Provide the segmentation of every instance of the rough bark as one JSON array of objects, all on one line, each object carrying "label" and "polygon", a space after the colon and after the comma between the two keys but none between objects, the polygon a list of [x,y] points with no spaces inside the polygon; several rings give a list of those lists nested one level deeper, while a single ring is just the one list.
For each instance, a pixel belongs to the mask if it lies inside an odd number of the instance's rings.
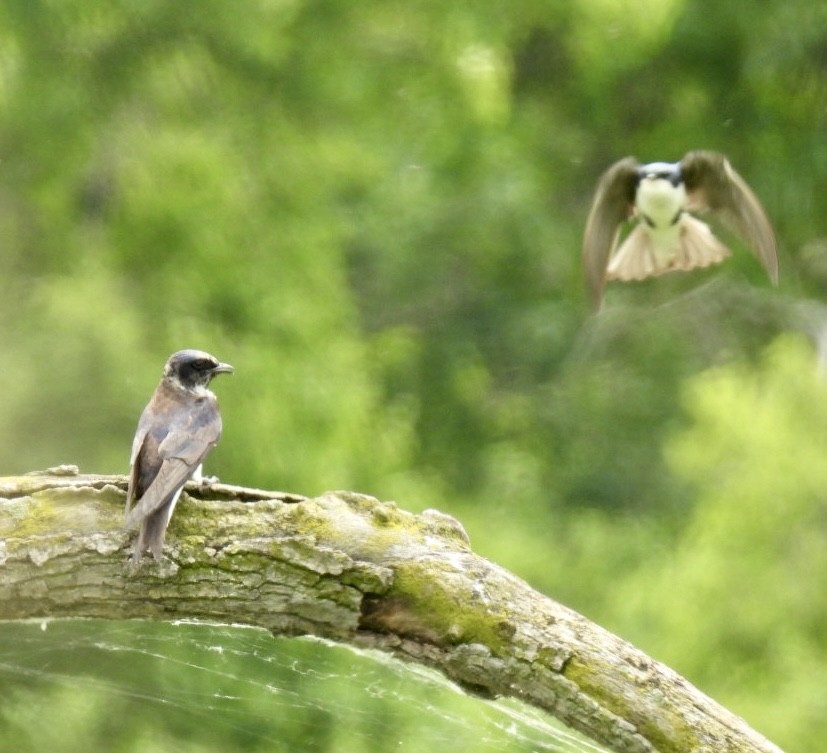
[{"label": "rough bark", "polygon": [[571,610],[542,595],[505,570],[473,553],[464,530],[455,519],[433,510],[414,516],[391,503],[349,492],[329,493],[316,498],[211,483],[189,484],[172,520],[163,561],[144,560],[136,566],[127,560],[131,535],[122,528],[126,478],[119,476],[80,476],[67,467],[40,474],[0,479],[0,620],[46,617],[82,617],[161,620],[187,618],[261,626],[277,634],[310,634],[366,648],[388,651],[401,658],[432,666],[471,692],[492,696],[513,696],[541,708],[613,750],[626,753],[780,753],[779,749],[670,669]]}]

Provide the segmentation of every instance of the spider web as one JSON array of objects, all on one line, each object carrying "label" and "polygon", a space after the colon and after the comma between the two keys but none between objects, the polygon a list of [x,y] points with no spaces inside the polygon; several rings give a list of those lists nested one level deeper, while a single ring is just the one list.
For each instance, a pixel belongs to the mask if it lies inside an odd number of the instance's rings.
[{"label": "spider web", "polygon": [[433,753],[437,748],[478,753],[599,753],[604,750],[534,709],[511,700],[488,701],[470,697],[435,672],[373,652],[363,652],[318,640],[274,638],[264,630],[197,623],[116,622],[89,620],[4,623],[0,628],[0,750],[20,752],[89,753],[96,750],[189,753],[219,751],[289,751],[293,753]]}]

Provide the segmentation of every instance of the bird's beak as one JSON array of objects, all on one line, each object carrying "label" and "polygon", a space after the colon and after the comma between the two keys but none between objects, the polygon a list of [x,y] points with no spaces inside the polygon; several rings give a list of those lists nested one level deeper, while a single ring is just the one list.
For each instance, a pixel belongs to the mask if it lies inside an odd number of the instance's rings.
[{"label": "bird's beak", "polygon": [[234,367],[229,364],[225,363],[220,363],[212,369],[212,374],[229,373],[234,373]]}]

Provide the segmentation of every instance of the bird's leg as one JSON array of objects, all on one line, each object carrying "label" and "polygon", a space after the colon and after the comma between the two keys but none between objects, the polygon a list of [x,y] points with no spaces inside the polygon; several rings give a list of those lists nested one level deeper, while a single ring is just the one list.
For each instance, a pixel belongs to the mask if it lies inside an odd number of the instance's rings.
[{"label": "bird's leg", "polygon": [[203,487],[219,482],[219,478],[216,476],[205,476],[202,474],[203,464],[199,464],[191,476],[191,480],[199,484]]}]

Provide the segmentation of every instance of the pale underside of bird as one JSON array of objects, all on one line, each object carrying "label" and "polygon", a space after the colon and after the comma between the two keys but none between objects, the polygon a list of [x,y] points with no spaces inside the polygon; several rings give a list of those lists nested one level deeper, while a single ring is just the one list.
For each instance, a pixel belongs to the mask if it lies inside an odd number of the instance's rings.
[{"label": "pale underside of bird", "polygon": [[[601,177],[587,222],[583,245],[583,261],[587,282],[595,305],[600,306],[606,282],[611,280],[632,281],[676,271],[684,271],[720,263],[730,255],[730,250],[713,233],[709,226],[690,212],[711,211],[756,254],[774,285],[779,278],[775,237],[771,225],[759,200],[722,154],[709,151],[691,151],[677,163],[656,162],[642,165],[631,156],[614,163]],[[637,223],[620,243],[622,224],[630,219]]]}]

